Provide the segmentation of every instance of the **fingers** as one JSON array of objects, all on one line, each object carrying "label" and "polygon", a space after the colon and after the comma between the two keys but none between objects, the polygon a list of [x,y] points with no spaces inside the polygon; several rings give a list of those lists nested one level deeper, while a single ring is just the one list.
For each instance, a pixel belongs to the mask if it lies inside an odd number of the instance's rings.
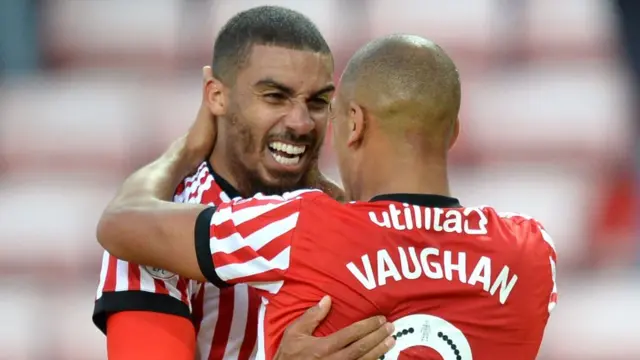
[{"label": "fingers", "polygon": [[211,66],[204,66],[202,70],[203,74],[203,81],[204,83],[208,82],[209,79],[213,78],[213,75]]},{"label": "fingers", "polygon": [[[388,329],[384,326],[387,322],[385,318],[381,316],[375,316],[355,323],[324,338],[328,343],[328,348],[330,349],[330,353],[338,351],[359,340],[363,339],[369,335],[378,332],[378,335],[384,334],[380,340],[384,339],[388,334]],[[367,352],[363,352],[361,355]]]},{"label": "fingers", "polygon": [[363,355],[358,358],[354,357],[349,357],[346,359],[370,360],[378,360],[390,350],[395,344],[396,339],[391,336],[387,336],[383,341],[379,342],[367,354]]},{"label": "fingers", "polygon": [[186,145],[187,153],[191,160],[192,166],[197,167],[204,159],[208,158],[212,151],[215,144],[217,132],[215,120],[206,103],[207,89],[208,84],[213,80],[212,70],[210,66],[206,66],[202,68],[203,95],[202,102],[194,123],[191,126],[186,139]]},{"label": "fingers", "polygon": [[202,94],[201,109],[201,113],[203,110],[207,110],[209,83],[213,81],[213,77],[212,68],[209,66],[204,66],[202,69]]},{"label": "fingers", "polygon": [[214,81],[213,74],[211,66],[204,66],[202,69],[203,92],[201,105],[195,122],[201,126],[200,131],[205,132],[207,141],[211,141],[210,147],[212,149],[215,144],[217,133],[217,129],[216,118],[212,113],[208,105],[208,85]]},{"label": "fingers", "polygon": [[186,140],[186,148],[189,154],[193,159],[193,165],[197,167],[202,161],[209,157],[215,144],[215,137],[216,135],[215,124],[199,114],[189,130]]},{"label": "fingers", "polygon": [[311,335],[320,323],[327,315],[331,307],[331,298],[328,296],[324,296],[317,305],[310,308],[287,328],[287,332],[307,335]]},{"label": "fingers", "polygon": [[203,90],[202,99],[202,103],[203,107],[206,103],[207,95],[207,86],[210,81],[213,81],[213,75],[212,68],[209,66],[204,66],[202,69],[202,92]]}]

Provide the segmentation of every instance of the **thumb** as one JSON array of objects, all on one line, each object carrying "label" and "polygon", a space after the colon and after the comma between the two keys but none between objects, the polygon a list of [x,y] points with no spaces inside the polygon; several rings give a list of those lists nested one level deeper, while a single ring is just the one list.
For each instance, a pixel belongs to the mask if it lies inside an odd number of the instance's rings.
[{"label": "thumb", "polygon": [[204,66],[202,69],[202,106],[204,107],[207,101],[207,87],[210,82],[213,81],[213,74],[211,66]]},{"label": "thumb", "polygon": [[203,99],[195,120],[190,127],[186,140],[186,144],[188,152],[193,158],[194,166],[198,166],[202,161],[209,156],[215,144],[217,132],[215,118],[206,104],[206,100],[207,86],[212,79],[212,72],[211,67],[206,66],[202,68]]},{"label": "thumb", "polygon": [[202,70],[203,74],[203,80],[205,83],[209,80],[213,78],[213,74],[211,66],[204,66]]},{"label": "thumb", "polygon": [[322,298],[317,304],[309,309],[292,324],[290,326],[288,330],[306,335],[311,335],[313,332],[321,322],[328,314],[331,307],[331,298],[327,295]]}]

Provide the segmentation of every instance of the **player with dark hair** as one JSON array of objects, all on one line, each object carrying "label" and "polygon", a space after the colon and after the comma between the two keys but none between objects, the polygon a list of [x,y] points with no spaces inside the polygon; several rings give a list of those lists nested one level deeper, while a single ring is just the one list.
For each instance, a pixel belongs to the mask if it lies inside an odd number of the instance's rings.
[{"label": "player with dark hair", "polygon": [[323,37],[313,23],[305,16],[292,10],[274,6],[262,6],[239,13],[229,20],[221,30],[214,45],[212,68],[215,77],[225,83],[233,84],[240,68],[244,65],[249,57],[253,45],[277,46],[295,50],[309,51],[318,54],[331,55],[330,48]]},{"label": "player with dark hair", "polygon": [[357,52],[345,69],[332,111],[335,149],[346,194],[351,203],[341,204],[319,190],[300,190],[279,195],[258,195],[213,207],[169,203],[161,199],[192,166],[191,158],[208,147],[201,142],[197,147],[191,138],[179,141],[161,159],[132,175],[102,216],[97,237],[104,247],[122,257],[155,266],[161,266],[193,278],[209,281],[220,288],[237,284],[250,284],[264,298],[260,315],[259,358],[273,359],[289,324],[310,305],[327,295],[334,299],[332,311],[315,334],[328,335],[359,318],[381,313],[394,322],[396,344],[383,359],[410,359],[447,360],[535,360],[549,315],[556,302],[555,266],[556,254],[552,240],[536,219],[513,213],[500,213],[489,207],[464,207],[451,195],[447,177],[447,154],[459,133],[460,80],[454,63],[439,46],[424,38],[408,35],[393,35],[371,42]]},{"label": "player with dark hair", "polygon": [[[314,24],[302,14],[280,7],[262,6],[239,13],[222,28],[215,43],[212,68],[205,68],[202,105],[197,120],[210,126],[217,122],[217,144],[213,152],[200,154],[195,171],[182,179],[170,192],[175,202],[221,206],[223,202],[239,196],[251,196],[257,192],[279,193],[305,187],[319,187],[339,195],[339,189],[322,177],[317,169],[317,157],[327,124],[329,102],[333,92],[333,60],[328,46]],[[244,285],[220,289],[211,284],[200,283],[159,268],[143,266],[117,258],[105,251],[93,318],[94,322],[106,334],[109,358],[113,360],[203,359],[214,360],[231,359],[248,360],[255,356],[258,313],[261,300],[256,290]],[[293,359],[323,358],[344,359],[375,359],[389,347],[383,341],[390,335],[390,328],[381,317],[373,317],[347,328],[335,336],[321,339],[311,338],[311,332],[328,310],[324,307],[313,309],[301,319],[296,331],[291,331],[291,339],[283,343],[284,350]],[[207,142],[216,141],[208,132]]]},{"label": "player with dark hair", "polygon": [[222,176],[233,176],[238,180],[234,185],[243,194],[252,194],[256,192],[272,193],[311,184],[304,177],[315,163],[324,135],[329,102],[335,88],[333,82],[333,59],[328,45],[314,24],[302,14],[279,7],[263,6],[239,13],[224,26],[216,40],[212,66],[214,77],[209,94],[208,103],[211,113],[219,117],[217,145],[211,161],[223,163],[218,170]]}]

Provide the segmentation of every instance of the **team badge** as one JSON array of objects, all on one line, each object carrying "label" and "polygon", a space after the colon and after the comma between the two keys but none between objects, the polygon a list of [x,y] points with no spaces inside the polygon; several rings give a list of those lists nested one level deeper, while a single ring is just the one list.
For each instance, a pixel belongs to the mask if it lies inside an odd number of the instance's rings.
[{"label": "team badge", "polygon": [[176,274],[160,268],[148,266],[146,266],[145,269],[153,278],[164,280],[168,280],[176,276]]}]

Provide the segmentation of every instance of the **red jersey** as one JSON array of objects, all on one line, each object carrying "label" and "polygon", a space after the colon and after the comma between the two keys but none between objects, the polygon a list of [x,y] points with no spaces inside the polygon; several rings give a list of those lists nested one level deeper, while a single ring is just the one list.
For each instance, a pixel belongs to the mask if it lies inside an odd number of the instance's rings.
[{"label": "red jersey", "polygon": [[[102,267],[93,316],[94,323],[106,334],[106,317],[115,312],[131,310],[142,311],[150,311],[183,316],[193,321],[197,331],[197,358],[203,360],[218,360],[229,359],[248,360],[255,357],[258,312],[261,299],[255,290],[243,284],[225,289],[220,289],[209,283],[203,284],[160,269],[142,266],[122,261],[104,252]],[[219,205],[239,195],[224,179],[215,175],[207,162],[203,162],[194,175],[185,178],[174,195],[174,202]]]},{"label": "red jersey", "polygon": [[258,358],[273,358],[285,328],[324,295],[330,295],[334,300],[330,314],[316,331],[316,335],[327,335],[366,317],[383,314],[396,325],[396,346],[383,358],[388,359],[475,360],[534,360],[538,351],[549,314],[556,302],[555,268],[556,256],[552,240],[536,220],[522,215],[499,213],[488,207],[461,207],[456,199],[441,196],[400,194],[379,196],[368,202],[338,203],[322,192],[314,190],[302,190],[280,196],[262,196],[236,201],[202,211],[196,223],[196,247],[201,270],[210,281],[220,287],[241,283],[246,283],[259,290],[263,298],[259,321]]}]

